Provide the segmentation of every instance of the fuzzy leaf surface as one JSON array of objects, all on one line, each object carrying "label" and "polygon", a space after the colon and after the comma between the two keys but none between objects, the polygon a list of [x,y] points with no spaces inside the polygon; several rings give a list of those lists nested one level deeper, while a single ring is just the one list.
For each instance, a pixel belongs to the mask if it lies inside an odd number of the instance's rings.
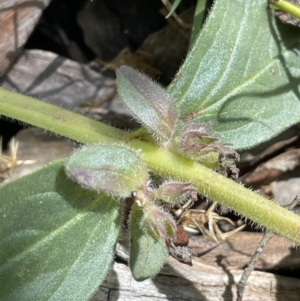
[{"label": "fuzzy leaf surface", "polygon": [[130,268],[133,276],[135,280],[140,281],[150,278],[156,275],[161,269],[168,259],[169,255],[166,245],[165,241],[155,233],[152,233],[146,229],[141,229],[140,225],[143,216],[143,212],[141,208],[139,208],[137,204],[133,204],[130,219],[131,246],[130,249]]},{"label": "fuzzy leaf surface", "polygon": [[286,25],[275,19],[271,10],[267,8],[267,0],[216,0],[206,23],[182,67],[168,90],[174,98],[179,109],[181,122],[211,122],[214,135],[222,141],[231,144],[236,149],[247,149],[266,141],[292,125],[300,121],[300,96],[299,92],[300,82],[300,38],[299,29]]},{"label": "fuzzy leaf surface", "polygon": [[133,191],[147,183],[148,179],[148,175],[147,166],[136,152],[124,146],[120,145],[98,144],[100,145],[94,145],[84,146],[73,153],[68,160],[65,167],[68,175],[83,187],[105,192],[126,197]]},{"label": "fuzzy leaf surface", "polygon": [[174,127],[178,117],[178,111],[171,96],[166,90],[146,76],[131,68],[126,66],[123,66],[116,71],[117,77],[118,92],[123,101],[136,118],[160,141],[165,142],[171,137]]},{"label": "fuzzy leaf surface", "polygon": [[38,300],[57,301],[76,300],[80,301],[88,300],[103,280],[109,268],[114,257],[115,245],[118,237],[122,219],[122,204],[106,195],[85,190],[66,177],[63,167],[65,160],[61,160],[52,163],[36,172],[9,184],[0,189],[0,300],[5,301],[21,300],[26,301]]}]

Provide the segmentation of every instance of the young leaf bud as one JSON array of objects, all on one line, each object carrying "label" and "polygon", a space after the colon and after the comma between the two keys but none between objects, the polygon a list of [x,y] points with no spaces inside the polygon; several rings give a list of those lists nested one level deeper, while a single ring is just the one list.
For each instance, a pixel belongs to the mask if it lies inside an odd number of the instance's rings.
[{"label": "young leaf bud", "polygon": [[209,136],[208,129],[210,124],[208,123],[201,123],[199,124],[189,124],[187,125],[182,129],[180,145],[182,149],[186,152],[193,153],[197,153],[202,152],[200,151],[204,149],[210,144],[217,140]]},{"label": "young leaf bud", "polygon": [[170,138],[173,132],[175,124],[178,118],[178,110],[170,94],[159,85],[146,76],[127,66],[123,66],[116,71],[118,90],[120,97],[136,118],[162,143],[166,143]]},{"label": "young leaf bud", "polygon": [[147,168],[147,166],[137,153],[129,148],[121,145],[101,144],[95,145],[85,146],[77,150],[75,150],[66,163],[65,168],[67,175],[77,182],[83,187],[106,192],[113,195],[117,195],[121,197],[126,197],[133,191],[139,189],[145,185],[149,179]]},{"label": "young leaf bud", "polygon": [[149,201],[144,203],[143,209],[144,213],[140,224],[141,228],[150,233],[156,232],[160,238],[168,239],[174,236],[176,229],[176,224],[172,216],[162,208],[157,207],[153,202]]},{"label": "young leaf bud", "polygon": [[156,200],[162,200],[167,203],[169,203],[173,205],[178,205],[184,201],[190,196],[193,200],[197,199],[197,188],[193,187],[191,183],[184,183],[176,181],[164,181],[158,188],[153,190],[150,197]]},{"label": "young leaf bud", "polygon": [[227,175],[235,179],[238,177],[238,170],[236,167],[235,162],[239,160],[239,155],[227,145],[223,144],[217,139],[213,137],[209,130],[210,123],[196,123],[194,124],[186,124],[177,127],[173,136],[171,144],[175,151],[180,152],[190,158],[208,167],[219,171],[225,175]]}]

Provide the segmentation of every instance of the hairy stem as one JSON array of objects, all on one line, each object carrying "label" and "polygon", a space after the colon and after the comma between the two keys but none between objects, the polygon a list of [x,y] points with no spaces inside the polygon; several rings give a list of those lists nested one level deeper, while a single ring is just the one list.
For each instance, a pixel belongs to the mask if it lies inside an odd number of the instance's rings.
[{"label": "hairy stem", "polygon": [[82,143],[104,143],[129,142],[130,146],[135,149],[141,151],[142,157],[148,165],[151,170],[161,176],[191,182],[198,188],[200,193],[211,199],[227,206],[231,209],[278,234],[291,240],[300,246],[300,216],[299,216],[280,206],[247,189],[235,182],[217,173],[210,169],[150,143],[136,139],[129,140],[135,136],[130,133],[120,130],[58,107],[42,102],[26,96],[0,89],[0,114],[26,122],[55,133],[73,139]]},{"label": "hairy stem", "polygon": [[206,167],[156,146],[137,140],[130,141],[130,146],[135,149],[141,149],[143,158],[148,164],[151,170],[163,177],[169,177],[180,180],[192,182],[194,186],[198,188],[199,192],[212,200],[225,205],[242,215],[262,226],[278,234],[291,240],[297,244],[300,244],[300,216],[297,215],[252,191],[233,181],[221,175]]},{"label": "hairy stem", "polygon": [[83,143],[112,142],[119,142],[122,140],[130,139],[131,135],[130,133],[105,124],[54,105],[49,104],[27,96],[0,88],[0,114],[41,128]]}]

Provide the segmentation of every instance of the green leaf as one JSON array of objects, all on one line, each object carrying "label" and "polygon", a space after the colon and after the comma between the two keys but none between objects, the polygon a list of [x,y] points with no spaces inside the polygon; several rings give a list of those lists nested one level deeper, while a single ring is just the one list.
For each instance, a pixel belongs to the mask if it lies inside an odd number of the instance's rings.
[{"label": "green leaf", "polygon": [[79,301],[88,300],[103,280],[112,262],[122,219],[122,204],[106,195],[85,190],[65,176],[63,168],[65,160],[61,160],[50,164],[34,173],[9,184],[0,189],[0,300],[5,301],[62,300]]},{"label": "green leaf", "polygon": [[177,8],[178,7],[182,0],[175,0],[172,5],[170,10],[167,16],[165,17],[168,18],[169,18]]},{"label": "green leaf", "polygon": [[140,281],[150,278],[157,274],[168,259],[169,255],[166,245],[165,241],[157,235],[157,233],[152,233],[147,229],[141,229],[141,222],[143,215],[143,210],[135,203],[132,208],[130,219],[131,244],[130,253],[130,268],[132,272],[133,276],[135,280]]},{"label": "green leaf", "polygon": [[197,37],[204,22],[206,13],[205,15],[206,10],[207,0],[197,0],[197,2],[194,14],[192,30],[190,41],[190,47],[193,45]]},{"label": "green leaf", "polygon": [[73,153],[68,160],[65,167],[67,173],[71,178],[79,183],[83,187],[93,189],[98,191],[102,191],[124,197],[128,196],[133,191],[145,185],[149,179],[147,166],[136,152],[122,145],[98,144],[100,145],[94,145],[84,146]]},{"label": "green leaf", "polygon": [[217,0],[205,25],[181,69],[168,89],[180,110],[180,120],[199,123],[210,121],[216,137],[227,143],[231,143],[235,149],[246,149],[268,140],[292,125],[300,121],[300,100],[299,96],[300,76],[300,40],[299,29],[285,25],[275,19],[271,11],[267,7],[267,2],[260,0]]},{"label": "green leaf", "polygon": [[126,105],[137,119],[146,126],[150,133],[154,135],[160,142],[165,142],[169,140],[171,136],[178,117],[178,111],[171,96],[166,90],[146,76],[127,66],[123,66],[116,71],[117,77],[118,93]]}]

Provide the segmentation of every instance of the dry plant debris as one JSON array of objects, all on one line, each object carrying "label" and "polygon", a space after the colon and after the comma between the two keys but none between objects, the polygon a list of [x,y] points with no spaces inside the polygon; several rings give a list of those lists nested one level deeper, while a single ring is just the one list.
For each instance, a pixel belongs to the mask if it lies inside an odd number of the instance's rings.
[{"label": "dry plant debris", "polygon": [[235,227],[235,224],[228,218],[221,216],[214,212],[213,212],[217,205],[215,201],[209,208],[208,210],[202,210],[192,209],[188,210],[186,214],[181,221],[186,231],[191,232],[197,233],[201,232],[203,235],[207,235],[213,239],[218,243],[222,242],[228,237],[237,232],[242,230],[245,226],[245,224],[231,231],[224,233],[221,231],[217,223],[217,222],[222,220],[226,221]]},{"label": "dry plant debris", "polygon": [[[10,177],[12,174],[13,169],[21,165],[26,164],[31,164],[35,162],[35,160],[19,160],[17,156],[18,148],[18,142],[14,139],[16,138],[12,138],[12,139],[9,146],[10,156],[5,155],[2,153],[2,149],[0,149],[0,173],[2,174],[7,173]],[[2,139],[0,139],[0,143],[2,146]]]}]

